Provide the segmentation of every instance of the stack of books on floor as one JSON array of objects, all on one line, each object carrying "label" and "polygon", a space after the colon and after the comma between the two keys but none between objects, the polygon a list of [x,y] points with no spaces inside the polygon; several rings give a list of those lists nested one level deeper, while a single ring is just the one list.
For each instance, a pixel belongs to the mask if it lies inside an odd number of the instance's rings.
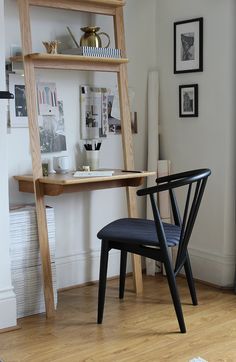
[{"label": "stack of books on floor", "polygon": [[89,56],[97,57],[116,58],[121,58],[121,50],[116,48],[112,48],[94,47],[84,46],[80,46],[80,47],[62,50],[61,53],[62,54],[78,55]]},{"label": "stack of books on floor", "polygon": [[[16,296],[17,308],[17,318],[45,312],[45,308],[43,288],[42,275],[41,260],[40,256],[35,205],[22,205],[20,206],[10,206],[10,254],[11,262],[12,282]],[[56,277],[55,256],[55,230],[54,209],[47,206],[46,211],[51,262],[53,283],[55,306],[56,309],[57,301]]]}]

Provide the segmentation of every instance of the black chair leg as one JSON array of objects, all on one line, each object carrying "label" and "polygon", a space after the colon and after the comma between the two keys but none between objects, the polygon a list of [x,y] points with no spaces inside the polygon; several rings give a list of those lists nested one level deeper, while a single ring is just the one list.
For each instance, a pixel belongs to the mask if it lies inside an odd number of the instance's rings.
[{"label": "black chair leg", "polygon": [[120,275],[119,292],[119,298],[122,299],[123,299],[124,295],[125,284],[126,272],[127,256],[127,252],[122,250],[121,249],[120,264]]},{"label": "black chair leg", "polygon": [[183,314],[181,305],[178,291],[176,283],[174,271],[173,270],[168,256],[166,256],[166,260],[164,262],[165,269],[170,291],[174,305],[176,314],[178,321],[181,333],[186,333],[186,329]]},{"label": "black chair leg", "polygon": [[193,305],[198,305],[198,302],[195,287],[194,281],[192,273],[191,265],[188,253],[187,254],[186,260],[184,266],[187,281],[191,296]]},{"label": "black chair leg", "polygon": [[101,251],[100,260],[100,270],[99,281],[98,302],[98,307],[97,324],[101,324],[103,319],[103,315],[105,299],[106,285],[107,275],[107,271],[109,252],[109,246],[107,241],[102,241]]}]

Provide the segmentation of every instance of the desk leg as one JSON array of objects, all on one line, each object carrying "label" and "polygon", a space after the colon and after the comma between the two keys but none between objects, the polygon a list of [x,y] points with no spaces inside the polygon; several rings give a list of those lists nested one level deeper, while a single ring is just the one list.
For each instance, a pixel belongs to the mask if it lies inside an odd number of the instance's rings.
[{"label": "desk leg", "polygon": [[[46,214],[44,203],[44,196],[38,180],[42,175],[42,170],[40,146],[40,141],[38,125],[37,96],[36,91],[36,86],[34,65],[32,61],[24,58],[24,67],[25,83],[27,107],[30,139],[30,145],[32,161],[32,167],[34,183],[35,200],[36,206],[38,231],[40,251],[41,256],[43,277],[44,289],[44,293],[46,312],[47,317],[52,317],[54,314],[54,300],[52,278],[50,256],[48,241]],[[32,53],[30,20],[29,5],[29,1],[24,1],[18,0],[20,20],[22,44],[23,54],[27,54]]]},{"label": "desk leg", "polygon": [[[130,170],[134,169],[133,141],[131,127],[130,113],[130,109],[128,91],[128,85],[127,64],[120,64],[120,70],[117,75],[118,84],[119,90],[120,110],[121,118],[122,140],[123,145],[124,167]],[[118,6],[115,11],[114,22],[114,31],[116,47],[122,50],[124,57],[126,53],[125,44],[125,33],[124,29],[123,8]],[[133,265],[134,284],[135,288],[136,294],[142,293],[143,287],[142,280],[141,257],[136,255],[132,255]],[[128,186],[127,191],[127,199],[128,211],[129,217],[137,217],[137,213],[136,194],[134,189]]]},{"label": "desk leg", "polygon": [[[132,259],[133,275],[134,287],[137,295],[142,294],[143,290],[142,271],[141,260],[141,256],[133,254],[131,255]],[[127,197],[128,209],[129,217],[137,217],[137,206],[135,189],[133,188],[128,187],[127,190]]]},{"label": "desk leg", "polygon": [[44,296],[46,313],[46,317],[49,318],[53,317],[55,313],[53,287],[51,265],[50,250],[49,248],[48,233],[46,216],[46,212],[43,195],[42,194],[39,183],[36,180],[35,187],[35,196],[37,217],[38,231],[39,243],[40,251],[42,266],[42,272],[44,292]]},{"label": "desk leg", "polygon": [[141,262],[141,258],[139,255],[131,254],[132,258],[133,274],[133,279],[135,291],[137,295],[138,295],[142,294],[143,290],[142,271]]}]

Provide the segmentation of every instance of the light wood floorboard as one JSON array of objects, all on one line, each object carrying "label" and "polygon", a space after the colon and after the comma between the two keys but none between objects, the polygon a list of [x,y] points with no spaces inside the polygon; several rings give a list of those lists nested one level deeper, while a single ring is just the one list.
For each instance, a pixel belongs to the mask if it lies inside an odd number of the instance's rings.
[{"label": "light wood floorboard", "polygon": [[51,320],[46,320],[44,315],[36,315],[19,320],[21,329],[0,335],[0,358],[5,362],[42,362],[55,361],[59,362],[96,361],[159,361],[188,362],[191,358],[199,356],[210,362],[223,361],[236,362],[236,297],[232,291],[224,291],[208,286],[197,283],[197,292],[199,300],[199,306],[192,306],[185,279],[180,278],[178,281],[187,329],[187,334],[180,334],[178,326],[165,277],[159,276],[155,277],[144,277],[144,295],[137,297],[132,291],[132,278],[127,278],[127,288],[124,300],[119,302],[118,295],[118,280],[112,280],[108,282],[104,320],[102,325],[96,325],[97,297],[97,285],[87,286],[60,292],[57,312],[55,318]]}]

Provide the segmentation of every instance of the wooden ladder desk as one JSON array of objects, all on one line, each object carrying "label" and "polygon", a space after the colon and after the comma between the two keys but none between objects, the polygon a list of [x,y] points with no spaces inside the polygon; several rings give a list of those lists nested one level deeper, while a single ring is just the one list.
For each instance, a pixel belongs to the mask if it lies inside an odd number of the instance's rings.
[{"label": "wooden ladder desk", "polygon": [[[29,192],[34,192],[36,206],[40,251],[42,263],[46,316],[50,317],[55,313],[54,304],[52,280],[47,228],[45,212],[44,195],[57,195],[63,192],[69,192],[114,187],[126,187],[128,211],[129,217],[137,217],[137,210],[135,190],[133,186],[137,186],[147,176],[153,174],[148,172],[118,173],[110,177],[91,180],[91,179],[76,180],[67,175],[63,177],[43,177],[42,173],[40,143],[38,124],[37,104],[35,74],[35,69],[56,69],[115,72],[117,76],[119,90],[124,166],[126,170],[134,170],[132,136],[128,95],[127,68],[125,54],[125,46],[123,12],[124,0],[17,0],[19,9],[24,67],[26,96],[29,125],[30,143],[32,162],[32,176],[18,176],[20,191]],[[37,6],[78,11],[112,16],[114,25],[115,46],[122,51],[123,57],[118,59],[98,58],[70,55],[32,54],[32,45],[30,21],[30,6]],[[142,292],[142,278],[140,257],[132,255],[135,290],[138,294]]]}]

